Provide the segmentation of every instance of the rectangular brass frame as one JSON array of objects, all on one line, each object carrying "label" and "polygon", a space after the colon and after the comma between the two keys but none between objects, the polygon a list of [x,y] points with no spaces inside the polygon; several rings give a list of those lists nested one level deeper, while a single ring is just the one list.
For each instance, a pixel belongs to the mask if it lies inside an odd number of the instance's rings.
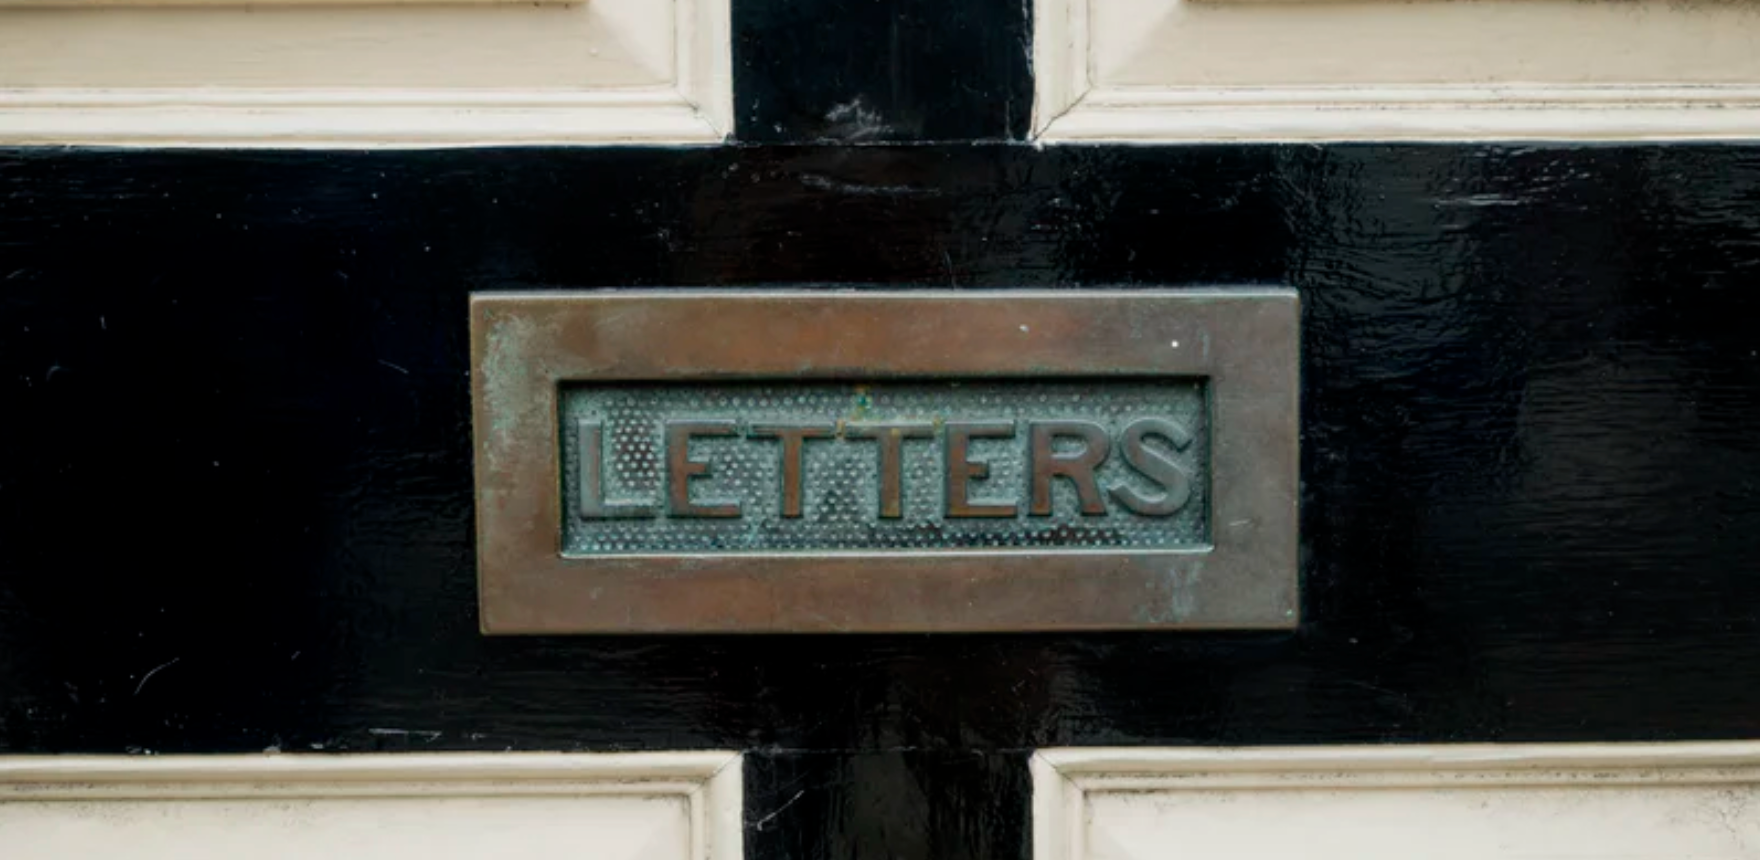
[{"label": "rectangular brass frame", "polygon": [[[480,620],[486,634],[741,632],[851,632],[1293,628],[1298,616],[1298,471],[1299,299],[1292,289],[1255,288],[1218,290],[922,292],[638,291],[473,294],[470,309]],[[1211,394],[1212,547],[1180,550],[1100,549],[687,554],[569,557],[562,554],[559,387],[566,382],[1107,377],[1205,377]]]}]

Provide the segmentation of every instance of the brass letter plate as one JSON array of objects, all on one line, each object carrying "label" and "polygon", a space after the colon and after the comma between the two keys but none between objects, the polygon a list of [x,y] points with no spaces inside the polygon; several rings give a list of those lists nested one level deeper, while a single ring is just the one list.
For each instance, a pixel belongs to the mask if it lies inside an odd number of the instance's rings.
[{"label": "brass letter plate", "polygon": [[1244,290],[858,293],[714,292],[486,293],[472,296],[471,324],[481,624],[489,634],[1289,628],[1297,619],[1299,304],[1290,289]]}]

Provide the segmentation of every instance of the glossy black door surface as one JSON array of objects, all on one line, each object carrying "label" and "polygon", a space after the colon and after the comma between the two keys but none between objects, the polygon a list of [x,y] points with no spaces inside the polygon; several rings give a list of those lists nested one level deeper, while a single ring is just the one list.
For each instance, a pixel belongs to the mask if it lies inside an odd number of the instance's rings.
[{"label": "glossy black door surface", "polygon": [[[735,3],[740,140],[719,148],[237,153],[36,149],[0,157],[0,753],[733,748],[747,751],[747,848],[750,858],[1025,858],[1030,851],[1026,757],[1035,746],[1752,738],[1760,726],[1760,204],[1760,149],[1718,145],[1034,146],[1025,143],[1027,21],[1019,4]],[[1295,634],[485,638],[476,629],[465,298],[473,290],[760,286],[1054,288],[1287,284],[1303,292],[1303,624]],[[851,129],[830,116],[854,99],[872,114]]]}]

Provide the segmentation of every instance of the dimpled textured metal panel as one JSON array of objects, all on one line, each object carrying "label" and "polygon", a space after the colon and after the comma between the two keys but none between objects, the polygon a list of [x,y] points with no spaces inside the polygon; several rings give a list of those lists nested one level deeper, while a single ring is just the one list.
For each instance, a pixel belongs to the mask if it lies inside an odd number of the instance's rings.
[{"label": "dimpled textured metal panel", "polygon": [[[1041,382],[986,380],[865,384],[568,385],[562,390],[564,553],[574,555],[876,550],[1173,548],[1203,546],[1209,533],[1209,434],[1205,387],[1200,380],[1112,380]],[[1180,464],[1191,476],[1192,498],[1170,517],[1135,515],[1106,492],[1106,515],[1082,516],[1073,482],[1054,478],[1050,516],[1028,516],[1028,421],[1077,419],[1095,422],[1114,440],[1111,454],[1094,472],[1101,488],[1128,484],[1151,496],[1161,489],[1127,465],[1115,440],[1125,424],[1142,417],[1170,418],[1193,432],[1192,443],[1180,451],[1155,436],[1145,443]],[[580,517],[578,421],[602,423],[606,498],[664,507],[666,459],[662,422],[705,419],[738,421],[739,436],[692,438],[689,455],[709,464],[709,473],[691,481],[691,501],[701,504],[737,502],[742,516],[722,519],[652,518],[586,520]],[[897,520],[879,517],[878,445],[870,439],[809,439],[804,448],[802,517],[782,518],[781,442],[747,436],[748,427],[765,423],[930,421],[937,426],[933,438],[904,440],[902,452],[903,511]],[[972,438],[969,457],[988,466],[988,477],[971,481],[968,493],[974,504],[1017,504],[1018,516],[992,519],[950,518],[945,515],[945,431],[946,421],[1014,421],[1013,438]],[[1081,440],[1058,438],[1052,451],[1079,449]]]}]

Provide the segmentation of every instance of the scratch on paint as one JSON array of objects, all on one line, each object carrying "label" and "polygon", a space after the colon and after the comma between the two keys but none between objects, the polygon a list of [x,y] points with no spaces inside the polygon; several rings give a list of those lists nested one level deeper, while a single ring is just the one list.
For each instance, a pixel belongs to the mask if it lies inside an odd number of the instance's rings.
[{"label": "scratch on paint", "polygon": [[764,831],[769,823],[784,811],[804,796],[804,789],[797,792],[774,810],[753,824],[752,829],[760,831]]},{"label": "scratch on paint", "polygon": [[411,730],[391,728],[370,728],[366,730],[369,735],[385,737],[417,737],[429,742],[437,740],[442,736],[442,732],[425,730]]},{"label": "scratch on paint", "polygon": [[133,695],[138,696],[142,689],[151,678],[161,671],[179,662],[181,658],[175,658],[152,669],[145,674],[138,683]]},{"label": "scratch on paint", "polygon": [[803,173],[799,175],[800,183],[812,189],[856,196],[939,196],[941,192],[937,189],[903,185],[867,184],[844,181],[820,174],[810,173]]}]

